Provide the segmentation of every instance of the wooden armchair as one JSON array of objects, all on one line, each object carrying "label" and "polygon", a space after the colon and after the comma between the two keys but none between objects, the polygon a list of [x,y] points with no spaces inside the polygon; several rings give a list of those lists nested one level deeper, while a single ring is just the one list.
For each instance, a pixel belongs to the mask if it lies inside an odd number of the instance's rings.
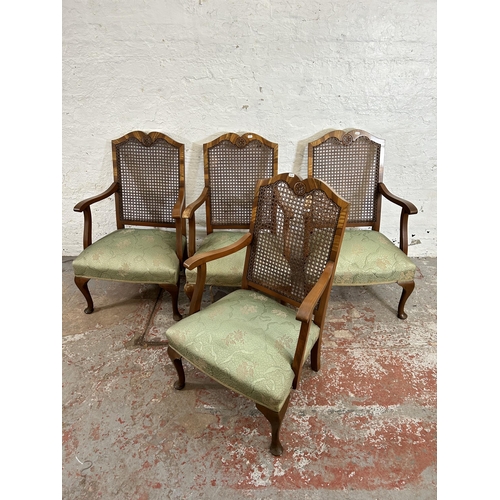
[{"label": "wooden armchair", "polygon": [[[289,403],[292,387],[297,389],[306,357],[310,354],[312,370],[319,371],[322,332],[334,274],[347,219],[348,204],[338,196],[323,182],[313,179],[302,180],[292,174],[280,174],[271,179],[259,180],[256,189],[250,231],[233,244],[221,249],[197,254],[184,262],[186,269],[197,269],[197,280],[190,308],[190,315],[167,330],[168,353],[179,375],[174,388],[181,389],[186,385],[182,362],[183,357],[203,372],[226,387],[254,401],[259,410],[271,424],[272,439],[270,449],[273,455],[281,455],[283,450],[279,437],[280,427]],[[234,291],[203,309],[200,308],[208,264],[246,248],[242,288]]]},{"label": "wooden armchair", "polygon": [[[333,285],[338,286],[372,285],[391,283],[397,283],[403,288],[396,315],[401,319],[406,319],[405,304],[414,288],[414,278],[416,266],[408,256],[408,216],[418,212],[417,208],[410,202],[396,196],[389,191],[383,182],[384,141],[362,130],[335,130],[308,144],[308,176],[322,179],[345,199],[350,202],[350,211],[347,225],[350,229],[346,231]],[[399,235],[399,248],[390,240],[380,232],[382,197],[401,207]],[[355,230],[363,227],[370,230]]]},{"label": "wooden armchair", "polygon": [[[200,196],[184,210],[183,217],[189,220],[188,256],[193,256],[197,252],[211,251],[233,243],[248,231],[250,224],[252,205],[256,184],[259,179],[272,177],[278,173],[278,145],[269,141],[254,133],[247,133],[240,136],[234,133],[227,133],[212,141],[203,145],[204,155],[204,174],[205,186]],[[207,267],[206,286],[240,287],[245,255],[243,251],[229,255],[219,261],[210,263]],[[204,203],[206,214],[206,234],[197,250],[196,248],[196,212]],[[192,270],[186,269],[185,293],[191,300],[196,280],[196,269]]]},{"label": "wooden armchair", "polygon": [[[93,301],[88,288],[88,280],[95,279],[158,284],[172,295],[173,318],[178,321],[181,317],[178,309],[179,278],[186,247],[186,225],[181,215],[185,205],[184,182],[184,145],[179,143],[159,132],[144,133],[138,130],[112,141],[112,150],[114,181],[108,189],[102,193],[77,204],[73,209],[84,214],[83,250],[73,262],[76,284],[87,300],[87,307],[84,312],[88,314],[94,311]],[[117,229],[93,243],[91,205],[114,194],[115,201]],[[174,232],[164,228],[175,228]]]}]

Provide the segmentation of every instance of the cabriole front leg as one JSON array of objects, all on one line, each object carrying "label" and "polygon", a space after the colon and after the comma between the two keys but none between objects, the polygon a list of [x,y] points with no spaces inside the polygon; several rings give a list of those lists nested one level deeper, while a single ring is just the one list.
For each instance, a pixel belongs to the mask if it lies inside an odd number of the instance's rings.
[{"label": "cabriole front leg", "polygon": [[404,310],[405,305],[407,300],[413,291],[415,286],[414,281],[410,281],[406,282],[397,282],[403,289],[398,308],[398,318],[403,319],[403,320],[407,318],[407,315]]},{"label": "cabriole front leg", "polygon": [[178,380],[174,384],[174,388],[177,390],[182,390],[185,386],[185,375],[182,363],[182,358],[179,353],[177,353],[174,349],[169,346],[167,349],[167,353],[172,361],[178,375]]},{"label": "cabriole front leg", "polygon": [[271,453],[275,456],[281,456],[283,453],[283,446],[282,446],[279,438],[279,434],[283,419],[287,409],[290,398],[289,395],[280,411],[276,412],[256,403],[257,409],[261,412],[270,423],[271,427],[272,436],[270,448]]},{"label": "cabriole front leg", "polygon": [[75,276],[74,280],[76,285],[84,296],[87,301],[87,308],[83,311],[87,314],[92,313],[94,309],[93,302],[91,295],[88,288],[88,282],[91,278],[77,277]]}]

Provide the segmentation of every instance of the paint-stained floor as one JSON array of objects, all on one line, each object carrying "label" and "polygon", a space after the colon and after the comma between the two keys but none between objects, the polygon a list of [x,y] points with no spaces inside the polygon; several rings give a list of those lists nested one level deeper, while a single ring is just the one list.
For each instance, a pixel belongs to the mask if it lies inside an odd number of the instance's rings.
[{"label": "paint-stained floor", "polygon": [[[437,437],[436,414],[437,337],[436,258],[417,258],[416,288],[406,304],[408,319],[403,322],[395,316],[401,288],[396,284],[367,287],[333,287],[324,334],[321,371],[312,372],[307,362],[299,389],[293,393],[280,435],[285,450],[282,458],[270,455],[270,425],[250,401],[224,388],[185,362],[187,385],[181,392],[172,388],[177,376],[162,344],[164,331],[173,323],[170,296],[161,294],[157,286],[94,281],[89,283],[95,306],[94,314],[84,315],[85,300],[74,284],[71,258],[65,257],[62,266],[63,293],[62,392],[63,499],[67,500],[114,499],[140,500],[173,499],[281,499],[424,500],[436,498]],[[188,298],[180,292],[180,311],[187,313]],[[204,301],[208,303],[217,291],[206,290]]]}]

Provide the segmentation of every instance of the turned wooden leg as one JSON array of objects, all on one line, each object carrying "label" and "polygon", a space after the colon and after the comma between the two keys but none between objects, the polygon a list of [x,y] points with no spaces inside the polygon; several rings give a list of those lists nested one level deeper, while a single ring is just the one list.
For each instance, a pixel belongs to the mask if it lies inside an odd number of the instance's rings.
[{"label": "turned wooden leg", "polygon": [[406,282],[397,282],[403,289],[398,308],[398,315],[397,313],[398,318],[403,319],[403,320],[407,318],[407,315],[404,310],[405,304],[408,298],[414,290],[415,285],[414,281],[410,281]]},{"label": "turned wooden leg", "polygon": [[275,456],[281,456],[283,452],[283,448],[280,442],[279,437],[280,428],[290,400],[290,396],[289,395],[280,411],[276,412],[256,403],[257,409],[264,415],[271,425],[272,438],[270,448],[271,453]]},{"label": "turned wooden leg", "polygon": [[172,302],[173,316],[174,321],[178,321],[182,319],[182,315],[180,313],[178,309],[178,305],[179,287],[174,285],[161,284],[160,286],[165,290],[170,293]]},{"label": "turned wooden leg", "polygon": [[94,309],[93,302],[91,295],[88,289],[88,282],[91,278],[77,277],[75,276],[74,280],[76,285],[87,300],[87,308],[83,311],[87,314],[92,313]]},{"label": "turned wooden leg", "polygon": [[184,287],[184,290],[189,300],[191,301],[194,293],[195,286],[194,284],[186,283]]},{"label": "turned wooden leg", "polygon": [[185,384],[185,375],[182,363],[182,358],[174,349],[169,346],[167,349],[167,353],[172,361],[177,372],[178,376],[178,380],[174,384],[174,389],[180,390],[184,388]]}]

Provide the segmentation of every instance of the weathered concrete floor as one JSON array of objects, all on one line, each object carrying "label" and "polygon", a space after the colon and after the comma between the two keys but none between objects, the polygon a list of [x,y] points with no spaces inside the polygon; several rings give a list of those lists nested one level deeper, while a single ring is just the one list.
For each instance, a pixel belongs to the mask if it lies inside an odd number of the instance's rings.
[{"label": "weathered concrete floor", "polygon": [[[93,281],[89,286],[94,298],[95,313],[84,315],[85,300],[74,284],[70,258],[63,258],[62,421],[63,499],[108,499],[147,500],[196,498],[207,499],[403,499],[436,499],[436,320],[436,258],[414,259],[418,267],[416,287],[407,304],[408,320],[400,321],[395,312],[401,289],[396,285],[338,288],[332,290],[323,346],[321,371],[314,373],[306,366],[300,388],[294,392],[280,435],[286,451],[280,459],[269,454],[270,426],[252,403],[220,386],[186,363],[187,384],[183,392],[172,389],[177,376],[163,346],[139,346],[136,341],[154,342],[162,339],[162,333],[173,323],[169,295],[161,296],[158,287]],[[182,291],[179,307],[187,312],[188,300]]]}]

